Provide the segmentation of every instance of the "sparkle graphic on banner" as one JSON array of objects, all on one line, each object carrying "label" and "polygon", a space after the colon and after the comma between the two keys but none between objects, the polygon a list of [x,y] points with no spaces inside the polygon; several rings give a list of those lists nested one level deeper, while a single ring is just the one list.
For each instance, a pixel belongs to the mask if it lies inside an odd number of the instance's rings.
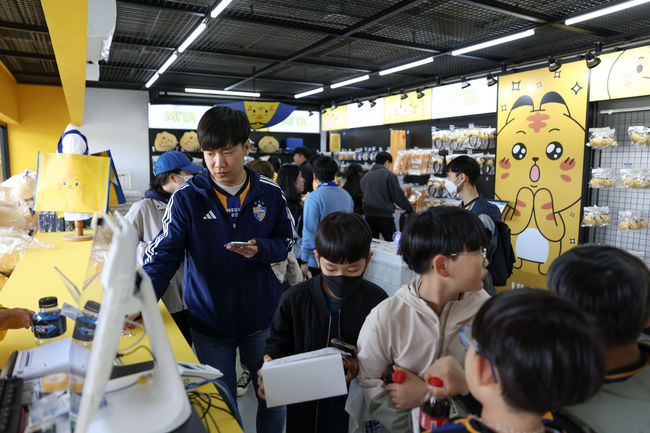
[{"label": "sparkle graphic on banner", "polygon": [[582,88],[577,81],[574,86],[570,89],[575,92],[576,96],[580,90],[582,90],[583,86]]},{"label": "sparkle graphic on banner", "polygon": [[575,238],[571,238],[570,241],[571,244],[575,244],[576,243]]},{"label": "sparkle graphic on banner", "polygon": [[572,217],[576,216],[574,215],[576,214],[572,212],[570,215]]},{"label": "sparkle graphic on banner", "polygon": [[519,91],[520,89],[520,85],[521,81],[514,82],[514,81],[512,82],[513,86],[512,90],[515,91]]},{"label": "sparkle graphic on banner", "polygon": [[507,111],[507,105],[502,105],[501,108],[502,111]]},{"label": "sparkle graphic on banner", "polygon": [[538,88],[541,88],[542,87],[542,83],[540,82],[538,82],[537,85]]},{"label": "sparkle graphic on banner", "polygon": [[558,70],[554,72],[554,78],[560,78],[560,74],[561,72],[562,71]]}]

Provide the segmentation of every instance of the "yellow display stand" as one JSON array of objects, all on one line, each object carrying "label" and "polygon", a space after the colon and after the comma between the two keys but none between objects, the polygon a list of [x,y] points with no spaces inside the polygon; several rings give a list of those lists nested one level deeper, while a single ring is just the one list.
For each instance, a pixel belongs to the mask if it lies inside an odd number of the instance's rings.
[{"label": "yellow display stand", "polygon": [[[55,247],[28,251],[23,257],[0,293],[0,304],[8,308],[21,307],[37,311],[39,298],[47,296],[57,296],[60,307],[65,302],[75,305],[72,295],[65,288],[60,277],[53,267],[56,266],[77,285],[84,280],[91,244],[87,242],[63,242],[63,233],[39,233],[36,238]],[[189,346],[162,302],[158,302],[176,361],[198,363],[198,359]],[[14,350],[24,350],[35,346],[34,336],[30,329],[20,329],[18,330],[9,330],[4,340],[0,342],[0,363],[4,364]],[[218,424],[220,432],[227,433],[233,432],[242,433],[241,428],[234,418],[219,408],[228,410],[224,403],[213,399],[212,404],[218,407],[211,409],[210,413]],[[145,350],[139,350],[122,358],[125,364],[135,363],[150,360],[150,355]],[[144,331],[137,327],[132,337],[121,337],[119,348],[126,347],[139,339]],[[69,320],[66,337],[71,337],[74,330]],[[198,389],[207,392],[215,392],[210,384],[208,387]],[[148,338],[145,337],[141,344],[149,346]],[[210,431],[218,431],[212,425]]]}]

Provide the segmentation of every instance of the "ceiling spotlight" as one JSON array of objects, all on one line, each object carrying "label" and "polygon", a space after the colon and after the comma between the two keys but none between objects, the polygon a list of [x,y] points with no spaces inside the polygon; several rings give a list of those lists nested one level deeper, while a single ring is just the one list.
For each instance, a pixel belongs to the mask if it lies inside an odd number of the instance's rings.
[{"label": "ceiling spotlight", "polygon": [[467,81],[466,77],[462,77],[462,89],[464,89],[470,86],[471,84]]},{"label": "ceiling spotlight", "polygon": [[561,63],[560,59],[557,59],[549,56],[548,61],[548,67],[550,72],[554,72],[560,69],[561,65]]},{"label": "ceiling spotlight", "polygon": [[331,105],[331,109],[333,110],[337,108],[337,106],[336,102],[332,102]]},{"label": "ceiling spotlight", "polygon": [[492,86],[496,84],[497,84],[498,80],[491,74],[493,73],[488,73],[486,77],[487,83],[488,86]]},{"label": "ceiling spotlight", "polygon": [[365,103],[357,99],[356,101],[358,109],[359,107],[360,109],[363,105]]},{"label": "ceiling spotlight", "polygon": [[401,90],[401,94],[402,93],[400,97],[401,100],[404,100],[408,98],[408,94],[403,90]]},{"label": "ceiling spotlight", "polygon": [[590,69],[594,68],[600,64],[601,60],[598,56],[597,58],[596,54],[592,51],[591,50],[587,52],[585,57],[587,66]]},{"label": "ceiling spotlight", "polygon": [[321,105],[320,110],[321,114],[325,114],[327,110],[327,107],[325,105]]},{"label": "ceiling spotlight", "polygon": [[417,99],[420,99],[425,96],[424,91],[423,93],[422,89],[416,89],[417,95]]},{"label": "ceiling spotlight", "polygon": [[313,114],[314,114],[312,110],[309,110],[309,117],[313,116]]},{"label": "ceiling spotlight", "polygon": [[369,100],[370,106],[372,108],[376,106],[376,101],[374,100]]}]

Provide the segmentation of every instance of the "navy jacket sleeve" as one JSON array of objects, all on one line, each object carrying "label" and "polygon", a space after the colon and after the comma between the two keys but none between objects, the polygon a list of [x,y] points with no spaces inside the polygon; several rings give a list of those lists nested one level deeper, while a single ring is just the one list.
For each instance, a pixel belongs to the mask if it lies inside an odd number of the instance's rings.
[{"label": "navy jacket sleeve", "polygon": [[287,206],[286,201],[279,187],[275,187],[272,191],[274,195],[274,202],[277,203],[277,211],[275,214],[275,220],[273,224],[273,231],[270,238],[255,238],[258,246],[258,253],[250,260],[269,264],[279,262],[285,260],[294,243],[297,236],[294,225],[293,219]]},{"label": "navy jacket sleeve", "polygon": [[182,263],[184,259],[185,245],[188,233],[187,216],[183,210],[182,200],[178,200],[178,191],[171,198],[163,218],[163,225],[161,231],[146,249],[143,268],[152,281],[155,292],[158,299],[162,296],[169,285],[171,279]]}]

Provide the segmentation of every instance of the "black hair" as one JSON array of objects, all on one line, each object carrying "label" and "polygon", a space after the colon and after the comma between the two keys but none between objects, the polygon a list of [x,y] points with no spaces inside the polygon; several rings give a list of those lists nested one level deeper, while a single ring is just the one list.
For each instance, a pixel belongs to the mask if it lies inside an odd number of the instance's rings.
[{"label": "black hair", "polygon": [[375,163],[381,165],[385,164],[386,161],[393,162],[393,159],[391,154],[387,152],[383,151],[377,153],[375,159]]},{"label": "black hair", "polygon": [[306,158],[308,159],[310,157],[311,153],[306,147],[302,146],[298,147],[297,147],[293,150],[292,154],[298,154],[302,155]]},{"label": "black hair", "polygon": [[318,225],[315,236],[315,240],[316,250],[320,256],[333,263],[341,264],[344,263],[352,263],[362,259],[367,259],[370,252],[372,237],[371,229],[365,220],[357,214],[342,212],[335,212],[326,216]]},{"label": "black hair", "polygon": [[592,320],[575,302],[545,290],[524,288],[508,290],[491,298],[483,305],[474,318],[472,329],[472,335],[481,351],[487,354],[497,372],[503,398],[508,405],[515,409],[541,414],[585,401],[598,391],[603,381],[606,370],[604,349]]},{"label": "black hair", "polygon": [[209,109],[201,118],[198,124],[197,131],[198,140],[202,151],[207,151],[239,145],[243,146],[249,137],[251,128],[247,115],[242,111],[232,109],[226,106],[217,106]]},{"label": "black hair", "polygon": [[464,174],[467,176],[468,180],[471,185],[476,185],[477,180],[480,175],[480,167],[477,161],[473,158],[466,155],[462,155],[455,158],[448,163],[446,167],[445,172],[446,173],[452,172],[458,174]]},{"label": "black hair", "polygon": [[164,195],[168,195],[168,193],[163,190],[163,186],[168,182],[170,174],[180,174],[181,169],[175,169],[170,171],[154,175],[153,179],[150,183],[149,189],[155,191]]},{"label": "black hair", "polygon": [[277,173],[279,170],[281,166],[281,164],[280,159],[276,156],[270,156],[268,159],[268,161],[272,166],[275,173]]},{"label": "black hair", "polygon": [[361,190],[360,181],[363,174],[363,168],[358,163],[353,163],[348,166],[345,171],[346,182],[343,187],[350,195],[354,202],[355,212],[361,212],[362,202],[363,195]]},{"label": "black hair", "polygon": [[334,180],[335,176],[338,171],[338,166],[336,162],[331,158],[327,156],[320,156],[313,161],[312,166],[314,174],[320,182],[328,182]]},{"label": "black hair", "polygon": [[287,201],[293,203],[300,203],[300,198],[295,188],[295,183],[300,172],[299,167],[293,164],[283,164],[279,170],[277,175],[276,182],[282,190]]},{"label": "black hair", "polygon": [[485,228],[476,215],[462,208],[447,206],[428,208],[426,211],[411,216],[407,221],[406,226],[402,232],[398,252],[410,269],[419,274],[423,274],[431,270],[431,261],[438,254],[449,255],[465,251],[469,252],[478,250],[487,247],[488,239]]},{"label": "black hair", "polygon": [[246,164],[247,167],[261,175],[265,176],[273,180],[274,175],[274,171],[272,165],[267,161],[260,160],[256,159],[256,160],[251,161]]},{"label": "black hair", "polygon": [[650,315],[650,271],[643,261],[623,250],[610,246],[592,245],[578,246],[559,256],[550,266],[547,277],[547,284],[549,289],[575,301],[588,313],[594,317],[601,332],[607,347],[621,346],[636,341],[642,331],[644,324]]}]

